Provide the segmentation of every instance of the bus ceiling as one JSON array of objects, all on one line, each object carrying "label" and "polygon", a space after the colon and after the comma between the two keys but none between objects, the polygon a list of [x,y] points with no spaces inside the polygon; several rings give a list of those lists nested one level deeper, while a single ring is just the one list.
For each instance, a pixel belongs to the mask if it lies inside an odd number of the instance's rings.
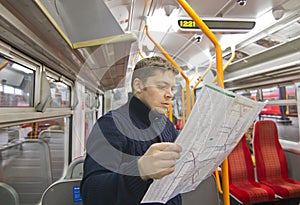
[{"label": "bus ceiling", "polygon": [[[91,86],[106,90],[124,86],[124,79],[139,58],[139,51],[145,56],[162,55],[145,35],[145,17],[149,18],[149,25],[151,36],[164,47],[173,58],[184,68],[186,73],[191,76],[208,67],[209,63],[215,58],[214,47],[207,37],[201,32],[187,14],[175,0],[91,0],[87,1],[75,0],[64,1],[58,0],[54,1],[38,0],[33,1],[3,0],[0,5],[0,27],[1,39],[23,52],[59,72],[72,80],[76,80],[79,75],[83,81],[93,82]],[[236,75],[252,72],[256,68],[260,70],[259,76],[269,72],[276,72],[260,68],[265,58],[270,59],[267,66],[272,66],[273,56],[279,53],[285,56],[289,55],[286,48],[290,41],[296,41],[299,46],[300,20],[300,0],[267,1],[255,0],[216,0],[199,2],[195,0],[189,0],[189,4],[196,12],[211,28],[218,38],[223,51],[223,64],[227,61],[230,54],[230,47],[234,46],[237,53],[235,59],[225,72],[225,86],[238,86]],[[277,46],[276,51],[271,52]],[[250,75],[256,75],[256,71]]]}]

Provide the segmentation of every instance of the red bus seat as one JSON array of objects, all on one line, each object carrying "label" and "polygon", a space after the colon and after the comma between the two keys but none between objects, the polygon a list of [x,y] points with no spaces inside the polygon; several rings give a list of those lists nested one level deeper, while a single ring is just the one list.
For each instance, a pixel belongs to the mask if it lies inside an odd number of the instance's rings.
[{"label": "red bus seat", "polygon": [[295,180],[288,177],[288,166],[285,154],[279,142],[278,135],[277,127],[274,121],[270,120],[262,120],[256,122],[254,128],[254,137],[253,142],[257,173],[258,180],[273,189],[277,195],[283,198],[296,198],[300,197],[300,181]]},{"label": "red bus seat", "polygon": [[251,155],[246,140],[246,136],[244,135],[238,144],[230,154],[228,157],[229,179],[229,187],[232,197],[236,199],[239,203],[246,204],[258,203],[262,202],[273,201],[275,198],[275,194],[272,189],[265,185],[255,181],[254,167],[252,161]]}]

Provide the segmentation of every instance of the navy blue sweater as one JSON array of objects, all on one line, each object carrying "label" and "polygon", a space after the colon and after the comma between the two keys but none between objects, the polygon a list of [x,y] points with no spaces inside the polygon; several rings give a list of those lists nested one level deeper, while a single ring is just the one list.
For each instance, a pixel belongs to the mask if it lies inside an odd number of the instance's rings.
[{"label": "navy blue sweater", "polygon": [[[151,144],[158,142],[174,142],[178,134],[172,123],[168,120],[166,116],[157,112],[151,110],[143,103],[135,97],[131,97],[125,105],[115,110],[109,112],[100,118],[94,126],[89,136],[87,144],[87,154],[84,165],[84,174],[81,186],[81,193],[84,205],[139,205],[143,197],[153,180],[143,181],[139,175],[137,161],[147,150]],[[168,205],[181,205],[181,196],[179,195],[167,202]],[[159,203],[150,203],[153,205]]]}]

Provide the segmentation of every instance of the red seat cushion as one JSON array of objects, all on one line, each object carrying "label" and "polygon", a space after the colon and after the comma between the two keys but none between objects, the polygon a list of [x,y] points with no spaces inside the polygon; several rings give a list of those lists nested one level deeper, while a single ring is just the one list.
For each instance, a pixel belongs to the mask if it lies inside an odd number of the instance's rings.
[{"label": "red seat cushion", "polygon": [[229,173],[229,185],[230,193],[236,198],[244,204],[255,203],[270,201],[274,200],[275,196],[274,191],[265,185],[255,181],[254,169],[252,161],[251,156],[246,140],[245,135],[241,140],[235,148],[228,157]]},{"label": "red seat cushion", "polygon": [[292,179],[288,178],[282,179],[284,178],[277,178],[279,179],[274,179],[262,181],[260,182],[272,188],[275,192],[275,193],[283,198],[296,198],[300,197],[300,185],[299,181],[296,181]]},{"label": "red seat cushion", "polygon": [[238,184],[231,184],[230,187],[230,193],[234,196],[240,201],[244,204],[261,203],[259,202],[273,201],[275,198],[274,192],[272,189],[265,185],[257,182],[248,183],[244,182],[246,183]]}]

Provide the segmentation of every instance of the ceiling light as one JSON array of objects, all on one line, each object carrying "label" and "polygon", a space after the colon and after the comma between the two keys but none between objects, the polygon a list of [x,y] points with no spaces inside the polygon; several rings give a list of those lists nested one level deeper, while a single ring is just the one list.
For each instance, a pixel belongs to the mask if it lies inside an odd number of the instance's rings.
[{"label": "ceiling light", "polygon": [[177,6],[173,5],[166,5],[165,4],[164,9],[166,16],[170,16],[174,9],[177,9]]},{"label": "ceiling light", "polygon": [[282,18],[284,14],[284,9],[281,7],[277,7],[279,8],[275,8],[272,10],[272,14],[275,20],[278,20]]}]

